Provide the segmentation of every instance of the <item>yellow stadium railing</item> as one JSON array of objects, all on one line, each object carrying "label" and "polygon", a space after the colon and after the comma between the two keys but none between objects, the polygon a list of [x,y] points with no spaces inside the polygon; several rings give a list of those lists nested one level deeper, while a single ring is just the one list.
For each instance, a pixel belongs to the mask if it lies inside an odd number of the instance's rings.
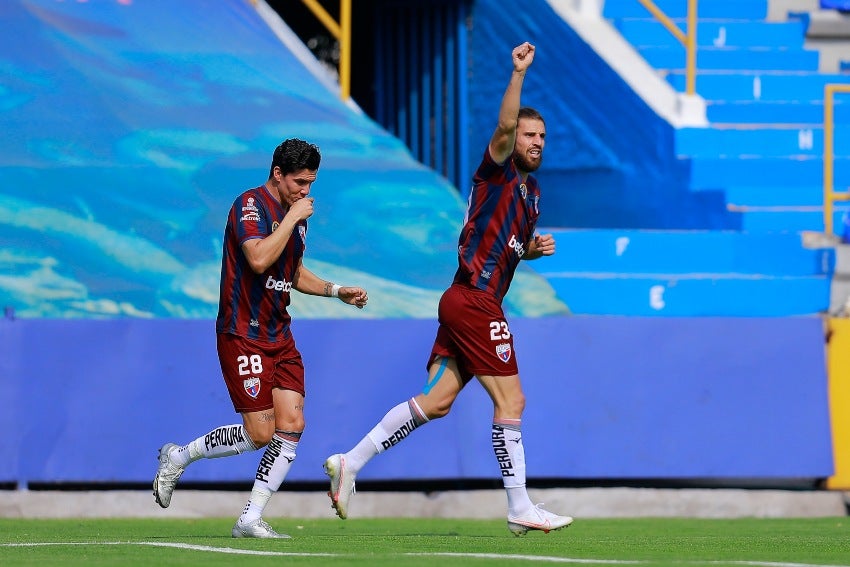
[{"label": "yellow stadium railing", "polygon": [[824,88],[824,122],[823,126],[824,134],[823,177],[823,199],[824,233],[831,236],[834,232],[833,222],[834,212],[834,202],[839,201],[850,201],[850,191],[837,192],[834,188],[834,98],[836,93],[850,93],[850,85],[844,84],[826,84]]},{"label": "yellow stadium railing", "polygon": [[691,95],[695,94],[696,73],[697,31],[696,27],[698,7],[697,0],[688,0],[687,23],[687,33],[683,32],[652,0],[637,0],[686,48],[686,94]]},{"label": "yellow stadium railing", "polygon": [[340,97],[344,100],[350,99],[351,72],[351,40],[352,18],[352,0],[340,0],[340,21],[338,22],[331,16],[317,0],[301,0],[339,43],[340,49],[339,73]]}]

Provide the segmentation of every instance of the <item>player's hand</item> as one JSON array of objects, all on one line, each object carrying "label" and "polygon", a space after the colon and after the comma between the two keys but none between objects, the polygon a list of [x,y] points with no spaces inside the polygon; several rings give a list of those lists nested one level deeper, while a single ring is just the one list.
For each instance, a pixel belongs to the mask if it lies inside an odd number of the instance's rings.
[{"label": "player's hand", "polygon": [[512,52],[512,58],[515,71],[522,72],[526,70],[531,64],[534,58],[535,46],[525,41],[524,43],[514,48]]},{"label": "player's hand", "polygon": [[292,216],[294,221],[297,222],[304,220],[312,216],[314,209],[313,207],[314,197],[304,197],[294,202],[290,207],[288,213],[287,211],[286,216]]},{"label": "player's hand", "polygon": [[542,235],[536,235],[533,241],[533,248],[536,253],[542,256],[552,256],[555,252],[555,240],[552,234],[546,234]]},{"label": "player's hand", "polygon": [[365,307],[368,301],[368,296],[367,291],[359,287],[341,287],[338,291],[338,298],[342,301],[348,304],[353,305],[361,309]]}]

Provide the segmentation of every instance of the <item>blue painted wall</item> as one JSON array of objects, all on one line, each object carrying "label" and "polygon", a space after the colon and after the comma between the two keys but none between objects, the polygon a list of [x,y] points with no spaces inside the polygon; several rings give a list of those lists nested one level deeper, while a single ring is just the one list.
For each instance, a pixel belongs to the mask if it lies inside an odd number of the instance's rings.
[{"label": "blue painted wall", "polygon": [[[720,318],[670,319],[553,317],[512,321],[527,398],[523,435],[531,478],[821,478],[833,474],[821,321],[815,318]],[[237,422],[218,370],[212,321],[164,320],[5,320],[0,321],[0,373],[0,427],[0,482],[101,481],[149,482],[155,470],[157,448],[166,441],[187,442],[219,425]],[[321,464],[327,455],[351,447],[393,406],[418,392],[426,379],[425,364],[436,327],[432,321],[410,320],[304,320],[295,322],[296,340],[307,364],[307,426],[290,481],[323,481]],[[463,392],[448,418],[427,425],[363,471],[362,479],[495,478],[497,474],[489,441],[492,406],[481,388],[474,383]],[[183,478],[201,481],[243,481],[252,477],[259,455],[255,454],[196,463]]]}]

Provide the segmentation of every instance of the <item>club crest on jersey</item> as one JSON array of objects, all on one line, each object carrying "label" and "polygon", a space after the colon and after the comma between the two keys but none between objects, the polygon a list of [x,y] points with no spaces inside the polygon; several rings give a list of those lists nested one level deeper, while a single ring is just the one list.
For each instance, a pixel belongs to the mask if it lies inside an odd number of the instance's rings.
[{"label": "club crest on jersey", "polygon": [[259,394],[260,390],[260,379],[257,377],[251,377],[243,380],[243,386],[247,394],[253,398],[257,398]]},{"label": "club crest on jersey", "polygon": [[527,187],[525,183],[521,183],[519,186],[522,198],[525,199],[527,198]]},{"label": "club crest on jersey", "polygon": [[503,362],[507,363],[511,359],[512,353],[511,344],[507,343],[496,345],[496,354]]}]

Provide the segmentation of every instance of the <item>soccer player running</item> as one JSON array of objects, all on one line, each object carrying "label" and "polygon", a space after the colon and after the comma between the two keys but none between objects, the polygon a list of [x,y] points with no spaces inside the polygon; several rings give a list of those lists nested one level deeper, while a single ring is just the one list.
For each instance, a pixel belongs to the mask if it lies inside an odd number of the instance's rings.
[{"label": "soccer player running", "polygon": [[493,401],[492,444],[507,494],[509,530],[517,535],[524,535],[530,530],[555,531],[572,523],[572,517],[556,515],[532,503],[526,489],[526,469],[521,433],[521,417],[525,404],[512,338],[501,304],[521,259],[534,259],[555,253],[555,240],[551,234],[535,235],[540,192],[536,179],[531,175],[541,164],[546,132],[543,119],[537,111],[520,105],[520,97],[525,75],[534,58],[535,47],[527,42],[512,50],[513,71],[502,99],[497,126],[475,175],[458,247],[459,266],[452,284],[441,297],[438,312],[439,327],[427,365],[429,378],[422,392],[392,408],[374,428],[349,452],[328,457],[323,467],[330,478],[330,497],[337,516],[347,518],[356,475],[371,458],[398,443],[419,426],[448,414],[458,394],[475,375]]},{"label": "soccer player running", "polygon": [[277,532],[262,519],[262,513],[272,494],[278,490],[295,459],[297,446],[305,426],[304,413],[305,388],[303,363],[290,328],[291,318],[287,311],[292,289],[311,295],[333,297],[362,309],[368,301],[367,292],[359,287],[343,287],[321,279],[301,264],[306,245],[307,221],[314,211],[310,190],[317,177],[321,157],[318,147],[298,139],[287,139],[274,150],[268,179],[263,185],[246,191],[236,198],[229,212],[224,235],[219,308],[216,324],[217,348],[222,373],[235,410],[242,415],[242,424],[223,425],[183,446],[167,443],[159,449],[159,465],[153,484],[154,499],[163,509],[169,506],[175,486],[186,467],[197,460],[232,456],[266,447],[258,465],[250,498],[232,530],[234,538],[290,538]]}]

